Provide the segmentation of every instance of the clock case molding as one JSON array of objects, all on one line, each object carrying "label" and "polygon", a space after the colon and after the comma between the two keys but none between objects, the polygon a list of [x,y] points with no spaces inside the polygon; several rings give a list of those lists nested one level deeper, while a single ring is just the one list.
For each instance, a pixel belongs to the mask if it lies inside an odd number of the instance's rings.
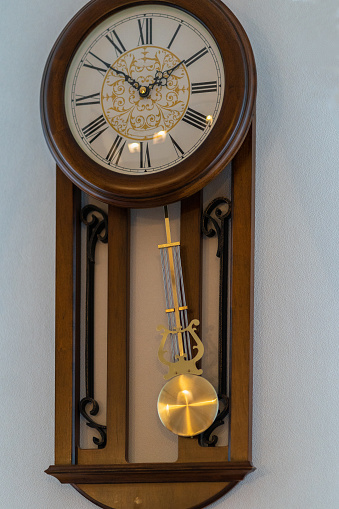
[{"label": "clock case molding", "polygon": [[[65,117],[63,91],[66,70],[73,53],[91,27],[97,24],[114,10],[137,3],[128,0],[122,1],[95,0],[84,7],[67,26],[53,48],[44,73],[41,97],[42,124],[48,145],[57,163],[56,258],[55,443],[55,463],[45,471],[63,483],[70,483],[84,496],[102,508],[126,509],[133,507],[183,509],[204,507],[229,491],[253,469],[251,453],[252,399],[252,347],[254,212],[255,110],[256,77],[253,55],[245,32],[233,14],[218,0],[195,2],[188,0],[167,1],[168,5],[179,6],[200,18],[215,36],[225,60],[225,67],[230,66],[231,88],[226,88],[227,97],[213,131],[213,140],[210,135],[200,148],[185,163],[163,173],[141,177],[116,174],[98,166],[83,153],[71,135]],[[232,171],[232,212],[230,272],[231,350],[229,429],[229,445],[221,447],[201,447],[197,439],[178,438],[178,460],[174,463],[129,463],[127,458],[128,448],[128,360],[130,207],[150,207],[181,200],[181,247],[183,268],[190,319],[201,317],[202,250],[201,245],[201,189],[231,162]],[[79,445],[80,415],[79,411],[80,391],[80,234],[81,190],[108,204],[108,252],[107,407],[107,445],[101,449],[81,449]]]}]

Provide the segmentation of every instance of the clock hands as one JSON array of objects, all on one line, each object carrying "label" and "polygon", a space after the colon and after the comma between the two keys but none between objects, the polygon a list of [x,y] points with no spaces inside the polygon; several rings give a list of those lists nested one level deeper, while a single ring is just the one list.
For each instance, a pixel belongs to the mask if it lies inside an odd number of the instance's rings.
[{"label": "clock hands", "polygon": [[144,98],[148,97],[153,88],[157,85],[160,86],[167,86],[168,80],[172,74],[181,64],[186,61],[183,60],[177,64],[172,68],[165,71],[161,71],[157,70],[155,74],[154,81],[147,86],[140,85],[139,82],[129,76],[129,75],[122,71],[114,68],[110,65],[110,69],[117,73],[122,75],[127,83],[132,86],[139,91],[140,96]]},{"label": "clock hands", "polygon": [[139,82],[132,78],[124,72],[120,70],[116,69],[111,66],[110,65],[110,69],[114,71],[118,74],[120,74],[124,76],[126,82],[132,86],[137,90],[139,91],[139,95],[144,98],[148,96],[151,90],[149,86],[144,86],[139,84]]}]

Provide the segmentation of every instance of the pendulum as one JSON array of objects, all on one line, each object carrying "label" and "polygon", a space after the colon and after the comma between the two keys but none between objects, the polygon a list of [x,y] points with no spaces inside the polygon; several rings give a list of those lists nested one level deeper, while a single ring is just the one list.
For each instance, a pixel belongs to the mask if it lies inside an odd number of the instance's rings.
[{"label": "pendulum", "polygon": [[180,436],[191,437],[199,434],[208,429],[215,419],[218,412],[218,398],[214,388],[202,375],[202,369],[197,367],[197,362],[203,357],[204,347],[195,329],[199,324],[199,320],[193,319],[188,325],[187,310],[180,254],[180,242],[172,242],[167,205],[165,208],[165,222],[167,242],[158,246],[160,250],[168,320],[168,328],[162,325],[157,326],[157,330],[162,333],[162,340],[159,347],[158,356],[160,361],[168,367],[168,372],[164,377],[168,381],[160,392],[158,400],[158,412],[161,422],[172,432]]}]

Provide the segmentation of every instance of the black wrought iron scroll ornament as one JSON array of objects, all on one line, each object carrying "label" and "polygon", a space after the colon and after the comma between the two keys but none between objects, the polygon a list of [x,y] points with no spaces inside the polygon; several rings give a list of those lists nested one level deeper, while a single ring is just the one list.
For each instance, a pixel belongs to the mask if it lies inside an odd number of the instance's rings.
[{"label": "black wrought iron scroll ornament", "polygon": [[[87,420],[86,425],[91,428],[95,429],[99,434],[101,438],[93,437],[94,444],[100,449],[105,448],[107,440],[106,426],[97,423],[91,418],[98,414],[99,410],[99,404],[94,398],[94,289],[95,267],[95,254],[97,242],[107,243],[108,239],[107,218],[107,214],[97,206],[89,204],[82,208],[80,217],[82,222],[87,228],[86,251],[86,314],[85,345],[85,376],[86,396],[82,398],[79,405],[80,413]],[[91,408],[88,414],[87,408],[91,404]]]},{"label": "black wrought iron scroll ornament", "polygon": [[215,429],[224,424],[224,420],[229,411],[228,382],[228,301],[229,273],[228,269],[229,259],[229,223],[231,216],[231,202],[226,198],[221,197],[212,200],[205,210],[202,217],[202,231],[205,236],[210,237],[217,236],[218,244],[216,256],[220,259],[219,302],[219,322],[218,345],[218,396],[223,408],[219,412],[213,424],[204,432],[199,437],[199,445],[206,447],[214,447],[218,441],[218,437],[212,434]]}]

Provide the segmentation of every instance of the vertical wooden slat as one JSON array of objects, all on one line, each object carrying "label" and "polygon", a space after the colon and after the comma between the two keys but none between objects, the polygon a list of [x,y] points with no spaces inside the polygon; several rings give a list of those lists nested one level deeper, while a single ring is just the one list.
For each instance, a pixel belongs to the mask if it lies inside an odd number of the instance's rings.
[{"label": "vertical wooden slat", "polygon": [[126,463],[127,440],[128,434],[128,355],[129,331],[129,294],[130,284],[129,280],[130,266],[129,246],[130,240],[130,217],[129,210],[109,205],[108,214],[108,283],[107,316],[107,443],[105,449],[78,449],[78,463],[85,465]]},{"label": "vertical wooden slat", "polygon": [[73,237],[73,377],[72,426],[72,463],[77,464],[77,453],[80,440],[80,414],[79,410],[80,392],[80,323],[81,273],[81,224],[80,220],[81,202],[81,193],[80,189],[73,185],[73,226],[74,230]]},{"label": "vertical wooden slat", "polygon": [[129,251],[130,241],[130,213],[128,209],[109,206],[108,220],[108,343],[107,360],[108,364],[107,373],[107,428],[108,432],[107,441],[107,456],[111,463],[124,463],[127,457],[128,417],[128,388],[129,306],[130,277],[130,255]]},{"label": "vertical wooden slat", "polygon": [[254,145],[254,119],[252,125],[243,144],[233,160],[232,169],[232,279],[231,296],[232,322],[232,335],[231,358],[232,362],[231,381],[230,459],[236,461],[251,460],[252,393],[252,331],[253,309],[253,263],[254,241],[254,166],[255,162]]},{"label": "vertical wooden slat", "polygon": [[[201,219],[202,193],[199,192],[188,198],[182,200],[181,205],[180,240],[181,248],[180,247],[181,254],[186,300],[188,307],[188,323],[193,319],[201,320],[201,298],[202,276],[202,252]],[[182,437],[178,437],[178,461],[182,462],[197,461],[197,452],[200,448],[196,439],[186,439]],[[198,329],[201,330],[201,325]]]},{"label": "vertical wooden slat", "polygon": [[72,464],[72,443],[74,438],[72,424],[73,404],[73,335],[76,331],[76,307],[73,300],[75,271],[73,262],[74,258],[74,241],[77,237],[75,233],[74,211],[76,191],[70,180],[57,167],[56,180],[56,310],[55,333],[56,338],[55,357],[55,464]]},{"label": "vertical wooden slat", "polygon": [[193,319],[201,319],[201,308],[202,268],[202,250],[201,219],[202,192],[198,192],[189,198],[182,200],[181,205],[180,239],[181,247],[181,253],[186,300],[188,307],[188,319],[189,323]]}]

